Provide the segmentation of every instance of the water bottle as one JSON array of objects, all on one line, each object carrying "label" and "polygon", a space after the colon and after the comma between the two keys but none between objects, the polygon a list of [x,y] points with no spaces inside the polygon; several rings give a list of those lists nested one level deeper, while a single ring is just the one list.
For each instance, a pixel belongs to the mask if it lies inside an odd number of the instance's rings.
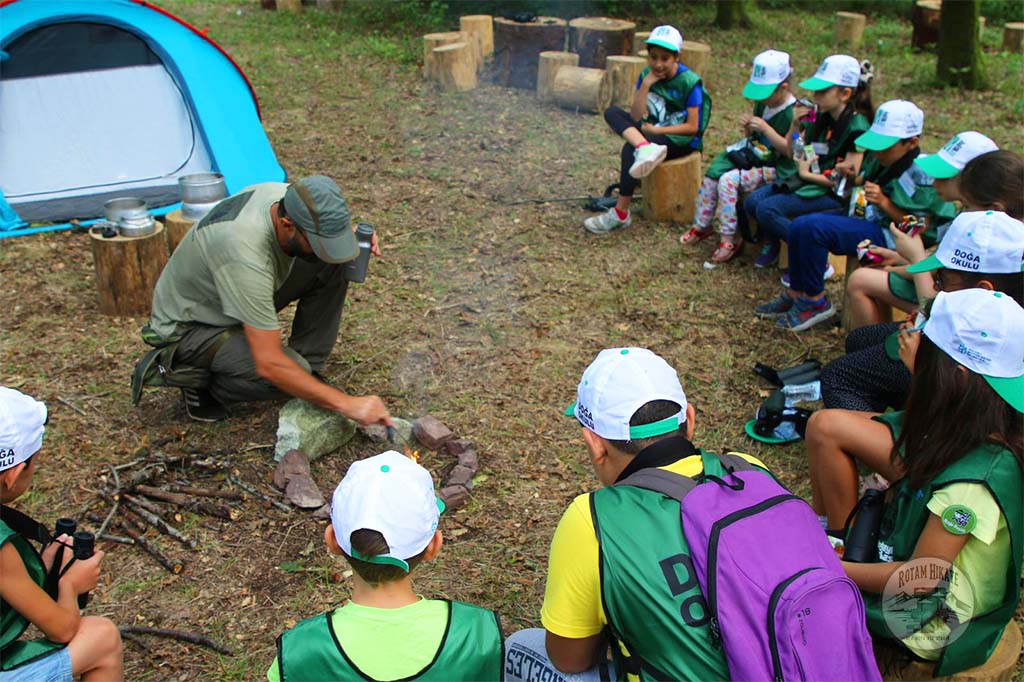
[{"label": "water bottle", "polygon": [[355,259],[351,261],[346,265],[345,274],[346,279],[350,282],[361,283],[365,281],[369,261],[371,253],[372,239],[374,233],[374,229],[373,225],[366,223],[358,223],[356,231],[356,237],[359,248],[359,253]]},{"label": "water bottle", "polygon": [[791,143],[792,157],[794,161],[799,161],[805,159],[805,150],[801,138],[800,133],[794,132],[791,137]]},{"label": "water bottle", "polygon": [[854,510],[856,515],[852,520],[852,527],[849,519],[846,524],[849,528],[846,536],[843,560],[861,563],[868,563],[877,561],[878,536],[884,512],[885,491],[874,489],[867,489]]},{"label": "water bottle", "polygon": [[[91,533],[83,531],[74,532],[73,539],[73,552],[75,560],[86,560],[90,558],[94,555],[95,547],[95,536]],[[88,593],[78,594],[78,604],[80,609],[84,609],[88,601],[89,596]]]}]

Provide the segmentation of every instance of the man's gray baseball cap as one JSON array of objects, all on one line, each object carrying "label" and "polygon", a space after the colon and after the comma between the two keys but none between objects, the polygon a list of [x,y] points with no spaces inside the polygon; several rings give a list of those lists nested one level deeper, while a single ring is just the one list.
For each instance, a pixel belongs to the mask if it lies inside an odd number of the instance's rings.
[{"label": "man's gray baseball cap", "polygon": [[302,178],[290,184],[283,198],[284,206],[288,217],[304,231],[317,258],[327,263],[338,264],[353,260],[360,251],[352,227],[346,200],[336,182],[330,178],[319,175]]}]

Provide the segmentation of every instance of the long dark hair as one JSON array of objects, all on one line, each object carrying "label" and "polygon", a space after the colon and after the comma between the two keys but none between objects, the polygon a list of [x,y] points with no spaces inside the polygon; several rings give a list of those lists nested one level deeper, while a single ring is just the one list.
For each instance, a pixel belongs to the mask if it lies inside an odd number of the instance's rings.
[{"label": "long dark hair", "polygon": [[978,156],[968,162],[960,173],[960,191],[961,197],[979,209],[1001,210],[1017,220],[1024,220],[1024,157],[1012,151],[1006,150],[996,150]]},{"label": "long dark hair", "polygon": [[893,447],[892,456],[896,462],[902,448],[905,476],[912,489],[920,489],[944,469],[977,447],[988,443],[1000,445],[1012,451],[1020,465],[1024,467],[1024,438],[1021,415],[995,392],[982,376],[963,367],[922,334],[915,358],[912,384],[904,415],[902,430]]}]

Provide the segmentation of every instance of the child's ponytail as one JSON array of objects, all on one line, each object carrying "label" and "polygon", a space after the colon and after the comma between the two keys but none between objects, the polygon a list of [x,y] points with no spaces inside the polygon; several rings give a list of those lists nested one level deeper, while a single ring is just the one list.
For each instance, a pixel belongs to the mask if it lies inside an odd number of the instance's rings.
[{"label": "child's ponytail", "polygon": [[860,64],[860,71],[861,73],[858,85],[854,93],[852,100],[856,111],[866,117],[870,123],[874,121],[874,107],[871,98],[870,84],[873,80],[875,75],[873,66],[869,60],[863,60]]}]

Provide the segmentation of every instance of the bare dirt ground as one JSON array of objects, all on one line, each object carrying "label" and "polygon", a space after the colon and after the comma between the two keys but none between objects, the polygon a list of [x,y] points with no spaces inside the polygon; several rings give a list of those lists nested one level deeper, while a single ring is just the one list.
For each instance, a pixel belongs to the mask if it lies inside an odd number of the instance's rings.
[{"label": "bare dirt ground", "polygon": [[[777,331],[752,316],[752,306],[777,292],[779,272],[753,269],[751,249],[733,266],[702,270],[712,246],[684,253],[678,243],[679,226],[636,220],[632,228],[601,237],[585,234],[580,223],[588,214],[572,202],[505,206],[506,200],[596,194],[616,179],[619,142],[598,117],[541,105],[530,92],[485,85],[467,94],[441,95],[422,83],[418,65],[381,55],[380,45],[343,27],[338,18],[311,11],[299,18],[259,11],[253,3],[169,3],[184,18],[211,30],[255,82],[270,140],[291,177],[323,172],[339,180],[357,219],[376,224],[385,252],[364,284],[351,287],[338,344],[325,374],[351,393],[379,393],[400,417],[434,414],[479,446],[481,467],[470,504],[442,520],[447,544],[439,560],[416,575],[420,592],[480,603],[501,611],[507,631],[538,624],[549,540],[561,512],[574,496],[595,486],[576,423],[561,416],[587,363],[604,346],[637,345],[652,348],[676,366],[697,413],[696,443],[716,451],[739,449],[761,457],[797,492],[808,493],[803,446],[769,447],[753,443],[741,432],[766,388],[750,371],[756,360],[783,367],[811,357],[827,360],[841,353],[843,334],[834,326],[799,335]],[[195,452],[230,461],[232,472],[269,495],[273,461],[268,446],[274,442],[278,404],[241,405],[231,420],[214,426],[190,423],[175,392],[149,390],[137,409],[129,405],[128,376],[143,347],[137,333],[145,319],[114,319],[98,314],[88,235],[65,233],[0,241],[0,382],[47,401],[52,417],[35,486],[17,505],[46,521],[91,503],[109,466],[131,461],[144,448],[169,454]],[[136,548],[111,546],[90,610],[125,624],[178,628],[207,634],[237,652],[225,657],[191,645],[152,639],[125,645],[130,680],[259,679],[274,655],[274,639],[286,626],[344,601],[351,587],[343,563],[327,556],[320,543],[324,524],[299,511],[286,513],[250,497],[233,523],[187,514],[181,523],[200,543],[193,552],[154,534],[152,541],[186,566],[180,575],[169,574]],[[935,58],[885,51],[879,42],[880,93],[908,88],[935,119],[923,144],[932,151],[957,130],[971,126],[1021,149],[1020,112],[1004,94],[989,95],[1006,106],[981,106],[982,96],[935,93],[914,79]],[[706,14],[669,18],[716,47],[707,78],[717,103],[706,147],[713,155],[736,136],[736,118],[747,108],[738,95],[753,53],[770,46],[711,30]],[[332,490],[352,461],[380,450],[359,434],[349,445],[313,464],[313,475],[325,492]],[[421,461],[441,479],[453,462],[450,457],[428,452]],[[797,72],[810,74],[826,47],[795,56]],[[223,474],[186,471],[180,477],[214,487],[224,485]],[[889,21],[884,40],[909,42],[909,24]],[[830,284],[829,294],[841,301],[841,282]],[[1019,79],[1020,59],[1003,67]]]}]

